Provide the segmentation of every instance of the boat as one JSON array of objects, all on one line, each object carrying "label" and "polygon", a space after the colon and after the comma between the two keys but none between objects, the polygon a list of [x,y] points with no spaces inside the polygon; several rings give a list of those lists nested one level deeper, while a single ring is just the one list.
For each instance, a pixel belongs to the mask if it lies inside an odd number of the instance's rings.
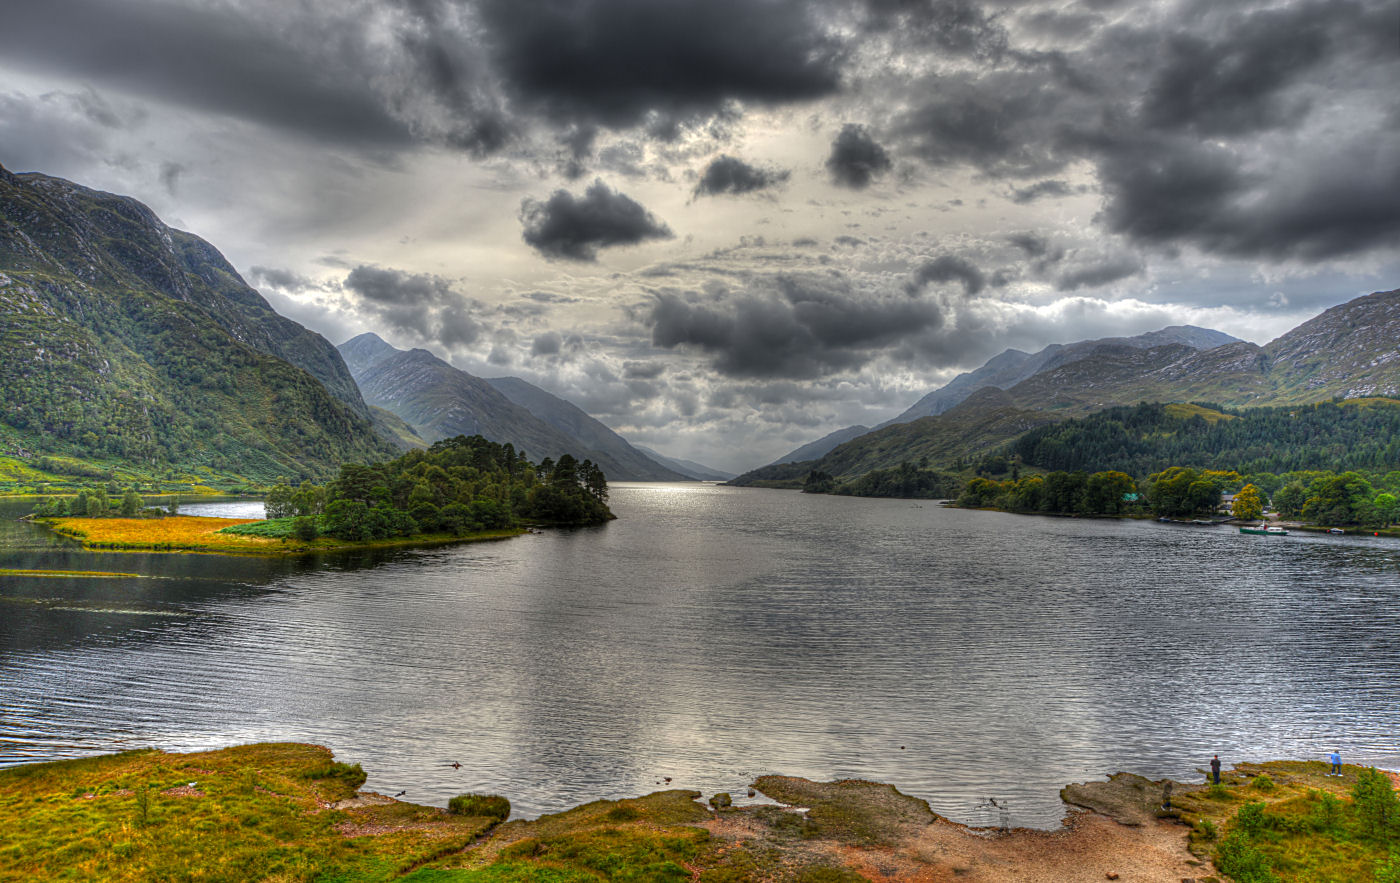
[{"label": "boat", "polygon": [[1340,535],[1345,534],[1345,530],[1340,528],[1334,527],[1328,529],[1328,534]]},{"label": "boat", "polygon": [[1284,536],[1288,535],[1288,530],[1278,526],[1267,526],[1262,524],[1256,527],[1246,526],[1242,526],[1238,529],[1241,534]]}]

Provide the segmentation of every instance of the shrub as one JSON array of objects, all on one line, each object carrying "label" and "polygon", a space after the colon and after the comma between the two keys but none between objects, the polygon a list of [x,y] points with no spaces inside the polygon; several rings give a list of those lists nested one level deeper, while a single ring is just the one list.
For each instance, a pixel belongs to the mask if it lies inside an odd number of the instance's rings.
[{"label": "shrub", "polygon": [[1229,792],[1227,786],[1223,784],[1211,784],[1207,791],[1207,796],[1211,799],[1225,799],[1229,797]]},{"label": "shrub", "polygon": [[1270,819],[1265,812],[1265,804],[1261,802],[1253,802],[1243,805],[1236,815],[1232,827],[1233,829],[1251,837],[1257,834],[1270,825]]},{"label": "shrub", "polygon": [[1218,830],[1214,822],[1207,818],[1202,818],[1197,821],[1196,826],[1202,837],[1207,840],[1215,840],[1218,835]]},{"label": "shrub", "polygon": [[1215,862],[1218,869],[1231,877],[1237,883],[1277,883],[1278,879],[1273,873],[1268,858],[1244,835],[1236,830],[1222,840],[1216,852]]},{"label": "shrub", "polygon": [[730,794],[726,792],[720,792],[713,795],[709,800],[710,805],[717,810],[727,808],[732,805],[732,799]]},{"label": "shrub", "polygon": [[1276,786],[1271,777],[1266,774],[1260,774],[1253,782],[1254,787],[1263,792],[1268,793],[1273,791]]},{"label": "shrub", "polygon": [[1370,834],[1375,837],[1384,837],[1400,828],[1400,803],[1387,776],[1372,767],[1359,771],[1352,795],[1357,813]]},{"label": "shrub", "polygon": [[468,793],[451,798],[448,805],[449,812],[459,815],[489,818],[498,823],[506,820],[510,816],[511,808],[508,799],[498,795],[485,795]]},{"label": "shrub", "polygon": [[1309,821],[1314,830],[1325,833],[1332,832],[1339,826],[1341,820],[1342,806],[1341,801],[1331,794],[1314,792],[1317,801],[1310,812]]},{"label": "shrub", "polygon": [[306,541],[311,541],[316,539],[319,534],[319,528],[316,516],[302,516],[295,518],[293,525],[293,530],[296,537],[301,540]]}]

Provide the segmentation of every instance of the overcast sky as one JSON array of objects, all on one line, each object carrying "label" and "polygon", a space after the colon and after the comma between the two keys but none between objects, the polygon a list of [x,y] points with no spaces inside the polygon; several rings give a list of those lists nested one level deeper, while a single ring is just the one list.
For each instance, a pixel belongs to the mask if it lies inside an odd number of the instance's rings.
[{"label": "overcast sky", "polygon": [[758,465],[840,426],[886,420],[930,390],[1001,351],[1194,323],[1263,343],[1326,307],[1400,282],[1400,9],[1392,0],[1135,2],[1008,0],[7,0],[0,32],[0,163],[14,171],[39,171],[144,200],[168,223],[209,239],[278,310],[339,342],[370,329],[400,347],[423,346],[478,375],[519,375],[575,402],[634,441],[732,470]]}]

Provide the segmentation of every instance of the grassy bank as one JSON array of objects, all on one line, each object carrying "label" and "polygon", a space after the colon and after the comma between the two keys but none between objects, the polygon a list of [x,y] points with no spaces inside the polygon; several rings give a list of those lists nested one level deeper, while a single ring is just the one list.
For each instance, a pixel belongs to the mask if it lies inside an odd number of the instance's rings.
[{"label": "grassy bank", "polygon": [[937,817],[925,802],[869,781],[822,783],[777,776],[762,776],[753,786],[802,812],[769,805],[728,808],[728,795],[715,795],[705,807],[694,790],[668,790],[633,799],[596,801],[556,814],[498,824],[508,810],[501,798],[453,800],[460,814],[363,793],[360,767],[335,762],[327,749],[301,744],[262,744],[184,755],[149,750],[0,770],[0,880],[173,880],[344,883],[397,880],[431,883],[592,883],[602,880],[638,883],[734,883],[751,880],[827,883],[964,879],[978,883],[1036,880],[1177,879],[1263,883],[1290,881],[1392,882],[1400,866],[1386,846],[1399,840],[1372,818],[1377,800],[1356,798],[1358,783],[1373,773],[1349,766],[1343,778],[1328,777],[1322,764],[1276,763],[1240,767],[1219,787],[1177,785],[1170,811],[1159,805],[1163,784],[1122,773],[1110,781],[1066,788],[1067,799],[1097,811],[1072,816],[1061,831],[973,831]]},{"label": "grassy bank", "polygon": [[87,549],[132,551],[188,552],[245,555],[271,555],[310,554],[372,548],[431,545],[507,538],[524,533],[523,529],[494,530],[459,536],[448,534],[430,534],[374,541],[350,542],[328,537],[305,540],[227,532],[226,528],[264,523],[255,519],[235,519],[189,516],[169,516],[156,518],[57,518],[39,519],[58,533],[81,542]]}]

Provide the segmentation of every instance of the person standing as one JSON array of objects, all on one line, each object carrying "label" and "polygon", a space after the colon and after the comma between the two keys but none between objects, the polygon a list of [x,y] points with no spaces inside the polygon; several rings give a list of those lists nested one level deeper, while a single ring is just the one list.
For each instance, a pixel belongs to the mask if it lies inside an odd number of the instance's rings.
[{"label": "person standing", "polygon": [[1210,763],[1213,784],[1220,785],[1220,775],[1221,763],[1218,755],[1215,755]]},{"label": "person standing", "polygon": [[1331,764],[1331,771],[1328,775],[1342,777],[1342,763],[1339,751],[1334,750],[1329,756],[1329,760]]}]

